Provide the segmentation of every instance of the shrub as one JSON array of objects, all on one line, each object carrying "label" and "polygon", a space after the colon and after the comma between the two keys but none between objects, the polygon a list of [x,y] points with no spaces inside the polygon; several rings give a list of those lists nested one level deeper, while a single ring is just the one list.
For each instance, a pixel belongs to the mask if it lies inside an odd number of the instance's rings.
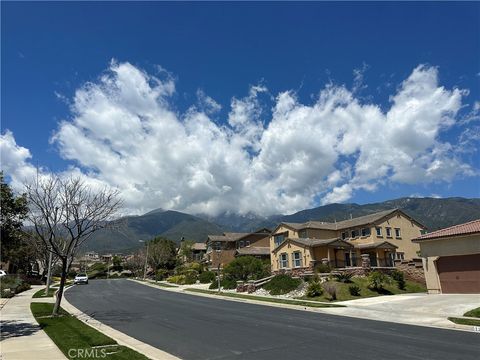
[{"label": "shrub", "polygon": [[[225,278],[221,280],[221,287],[224,289],[235,289],[237,284],[235,280]],[[209,289],[218,289],[218,283],[217,279],[214,279],[209,287]]]},{"label": "shrub", "polygon": [[203,271],[198,277],[198,281],[199,279],[200,283],[209,283],[213,281],[216,277],[215,273],[211,271]]},{"label": "shrub", "polygon": [[19,277],[12,275],[8,275],[1,278],[0,285],[0,294],[2,298],[8,298],[14,296],[14,295],[31,288],[30,284],[24,281]]},{"label": "shrub", "polygon": [[195,271],[189,271],[185,276],[184,274],[185,278],[184,284],[188,285],[195,284],[197,280],[197,272]]},{"label": "shrub", "polygon": [[282,274],[283,275],[277,275],[264,285],[264,289],[268,291],[272,295],[281,295],[286,294],[296,289],[302,282],[302,280],[297,278],[292,278],[291,276]]},{"label": "shrub", "polygon": [[390,274],[391,278],[397,282],[397,285],[400,290],[405,290],[406,284],[404,274],[403,272],[396,270]]},{"label": "shrub", "polygon": [[359,286],[355,285],[351,285],[348,287],[349,293],[353,296],[360,296],[360,294],[361,288]]},{"label": "shrub", "polygon": [[227,265],[225,267],[223,272],[226,278],[229,278],[236,281],[239,280],[246,281],[250,279],[259,279],[269,274],[266,273],[264,263],[259,259],[252,256],[242,256],[235,259]]},{"label": "shrub", "polygon": [[307,288],[306,292],[306,296],[309,297],[317,297],[322,295],[323,293],[323,289],[320,283],[316,281],[312,281],[314,282],[310,282]]},{"label": "shrub", "polygon": [[323,288],[325,291],[329,296],[329,300],[332,301],[337,299],[337,286],[333,283],[327,282],[323,284]]},{"label": "shrub", "polygon": [[327,264],[322,264],[324,263],[317,265],[315,269],[317,273],[330,273],[331,271],[331,269],[329,265]]},{"label": "shrub", "polygon": [[167,278],[167,282],[181,285],[185,284],[185,275],[174,275],[176,276],[171,276]]},{"label": "shrub", "polygon": [[351,280],[353,276],[353,273],[342,272],[342,273],[337,274],[336,273],[335,278],[338,282],[347,283],[351,283]]},{"label": "shrub", "polygon": [[369,281],[369,286],[371,289],[376,291],[383,290],[384,286],[390,283],[391,283],[391,278],[385,274],[381,272],[377,271],[372,271],[368,277]]},{"label": "shrub", "polygon": [[168,270],[164,269],[158,269],[156,272],[155,276],[155,280],[157,281],[161,281],[167,278],[168,276]]}]

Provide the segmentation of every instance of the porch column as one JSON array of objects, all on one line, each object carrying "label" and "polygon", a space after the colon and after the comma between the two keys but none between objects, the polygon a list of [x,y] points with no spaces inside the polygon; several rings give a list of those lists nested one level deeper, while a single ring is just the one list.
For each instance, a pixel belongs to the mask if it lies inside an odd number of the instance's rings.
[{"label": "porch column", "polygon": [[327,248],[327,256],[328,264],[330,267],[331,263],[330,253],[330,249],[328,246]]},{"label": "porch column", "polygon": [[351,267],[352,267],[354,266],[353,261],[352,255],[352,251],[350,248],[349,253],[349,257],[350,261],[349,262]]},{"label": "porch column", "polygon": [[376,248],[375,252],[376,256],[376,260],[377,266],[380,266],[380,264],[378,251]]}]

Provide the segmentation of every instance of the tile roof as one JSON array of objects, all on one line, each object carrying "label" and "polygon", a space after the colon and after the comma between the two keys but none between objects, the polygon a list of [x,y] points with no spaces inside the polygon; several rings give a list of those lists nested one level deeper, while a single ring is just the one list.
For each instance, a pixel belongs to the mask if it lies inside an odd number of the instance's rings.
[{"label": "tile roof", "polygon": [[192,250],[197,250],[201,251],[202,250],[206,250],[206,244],[204,243],[195,243],[193,244],[192,245]]},{"label": "tile roof", "polygon": [[472,221],[462,224],[457,225],[425,234],[412,240],[417,241],[433,239],[442,238],[453,236],[466,235],[480,233],[480,219]]},{"label": "tile roof", "polygon": [[318,221],[310,221],[303,223],[294,223],[284,222],[284,224],[292,228],[297,230],[310,228],[311,229],[335,230],[339,230],[373,223],[393,213],[399,209],[391,209],[389,210],[383,211],[342,221],[335,223],[326,222]]},{"label": "tile roof", "polygon": [[270,255],[270,247],[255,247],[249,246],[251,247],[245,247],[237,249],[237,251],[238,255]]},{"label": "tile roof", "polygon": [[253,236],[257,238],[265,237],[269,236],[269,233],[262,232],[246,233],[237,233],[227,232],[222,235],[208,235],[208,239],[211,241],[229,242],[233,242],[239,240],[248,236]]}]

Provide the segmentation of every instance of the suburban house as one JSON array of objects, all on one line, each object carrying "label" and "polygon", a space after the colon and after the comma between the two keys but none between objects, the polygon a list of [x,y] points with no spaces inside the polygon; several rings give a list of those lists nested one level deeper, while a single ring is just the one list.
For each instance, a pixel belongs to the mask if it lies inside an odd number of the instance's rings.
[{"label": "suburban house", "polygon": [[206,244],[206,254],[204,259],[208,267],[212,269],[221,268],[233,260],[237,256],[242,256],[249,255],[261,258],[269,259],[270,255],[270,249],[269,242],[270,230],[265,228],[264,228],[251,233],[235,233],[227,232],[222,235],[209,235]]},{"label": "suburban house", "polygon": [[[203,260],[205,256],[206,250],[206,244],[203,242],[194,242],[196,243],[191,243],[190,251],[191,249],[191,251],[189,256],[184,255],[181,250],[183,245],[180,246],[177,250],[177,254],[182,262],[196,261],[199,262]],[[184,240],[182,240],[181,244],[182,244]]]},{"label": "suburban house", "polygon": [[412,241],[420,245],[427,287],[429,293],[480,293],[480,219],[436,231],[420,236]]},{"label": "suburban house", "polygon": [[294,223],[284,222],[278,225],[270,237],[270,243],[272,271],[287,269],[311,270],[320,264],[327,264],[333,268],[341,268],[361,265],[361,256],[367,253],[371,266],[378,267],[394,266],[395,261],[409,260],[418,257],[419,245],[411,241],[418,237],[426,230],[423,225],[399,209],[392,209],[338,222],[309,221],[304,223]]}]

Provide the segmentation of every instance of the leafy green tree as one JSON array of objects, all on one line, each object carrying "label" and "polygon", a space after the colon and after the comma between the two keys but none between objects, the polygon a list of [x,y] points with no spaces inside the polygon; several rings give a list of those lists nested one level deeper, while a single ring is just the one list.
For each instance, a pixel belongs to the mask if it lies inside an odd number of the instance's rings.
[{"label": "leafy green tree", "polygon": [[155,272],[159,269],[166,269],[170,270],[175,268],[176,262],[176,243],[168,239],[161,237],[156,237],[148,243],[148,261],[149,265],[153,268]]},{"label": "leafy green tree", "polygon": [[23,220],[26,219],[28,211],[27,200],[25,195],[15,196],[11,188],[5,181],[3,172],[0,172],[0,176],[1,196],[0,200],[1,216],[0,220],[1,234],[1,247],[2,261],[9,261],[16,267],[22,267],[20,263],[24,260],[31,257],[32,250],[25,241],[24,234],[22,231]]},{"label": "leafy green tree", "polygon": [[240,280],[245,281],[251,279],[259,279],[267,275],[264,264],[261,260],[252,256],[242,256],[235,259],[224,267],[224,276],[230,279],[238,281]]},{"label": "leafy green tree", "polygon": [[112,259],[112,265],[113,263],[112,269],[115,271],[122,271],[123,269],[122,265],[122,261],[121,257],[115,255]]}]

